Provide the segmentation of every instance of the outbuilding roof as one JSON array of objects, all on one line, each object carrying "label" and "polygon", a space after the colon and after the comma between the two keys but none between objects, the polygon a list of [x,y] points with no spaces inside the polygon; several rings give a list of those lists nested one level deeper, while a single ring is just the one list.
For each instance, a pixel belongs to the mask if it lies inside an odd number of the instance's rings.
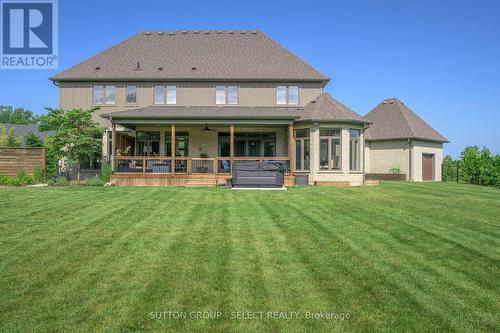
[{"label": "outbuilding roof", "polygon": [[372,141],[379,140],[406,139],[418,139],[445,143],[449,141],[434,129],[421,118],[411,110],[402,102],[395,98],[391,98],[384,100],[364,117],[373,123],[369,129],[365,133],[365,138]]}]

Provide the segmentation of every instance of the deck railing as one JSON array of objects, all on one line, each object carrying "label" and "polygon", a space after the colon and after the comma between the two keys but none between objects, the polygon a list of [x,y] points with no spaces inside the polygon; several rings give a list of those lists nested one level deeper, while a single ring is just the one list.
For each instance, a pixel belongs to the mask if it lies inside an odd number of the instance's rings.
[{"label": "deck railing", "polygon": [[[115,173],[122,174],[134,174],[151,175],[149,174],[167,175],[171,174],[172,161],[171,157],[162,156],[158,157],[134,156],[121,156],[115,158]],[[229,175],[231,172],[231,159],[227,157],[199,158],[188,157],[174,157],[174,174],[185,175],[189,175],[193,174],[198,175]],[[233,157],[234,163],[246,163],[260,161],[266,161],[275,163],[283,167],[286,175],[290,169],[290,159],[287,157]]]}]

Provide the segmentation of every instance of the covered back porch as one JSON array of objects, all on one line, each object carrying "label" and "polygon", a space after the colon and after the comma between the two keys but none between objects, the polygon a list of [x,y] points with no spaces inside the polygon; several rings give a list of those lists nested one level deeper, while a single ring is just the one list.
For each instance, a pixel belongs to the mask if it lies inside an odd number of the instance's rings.
[{"label": "covered back porch", "polygon": [[233,166],[237,163],[244,163],[256,161],[268,161],[283,168],[285,175],[285,185],[294,185],[294,134],[293,118],[281,119],[154,119],[143,118],[139,119],[116,118],[110,115],[111,130],[108,136],[106,151],[113,169],[113,180],[120,185],[177,186],[202,186],[223,184],[231,179]]}]

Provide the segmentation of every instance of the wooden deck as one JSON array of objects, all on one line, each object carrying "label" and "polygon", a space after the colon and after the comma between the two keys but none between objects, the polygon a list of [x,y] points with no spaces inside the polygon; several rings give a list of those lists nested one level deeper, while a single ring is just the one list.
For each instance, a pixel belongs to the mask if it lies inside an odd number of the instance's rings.
[{"label": "wooden deck", "polygon": [[295,178],[290,172],[290,159],[287,157],[234,157],[232,160],[227,157],[200,158],[190,157],[161,157],[128,156],[126,157],[116,157],[115,162],[116,164],[112,179],[118,186],[212,186],[223,185],[230,181],[231,177],[230,169],[231,163],[238,162],[242,163],[254,161],[270,161],[281,164],[285,169],[285,186],[292,186],[295,182]]},{"label": "wooden deck", "polygon": [[[144,175],[140,174],[114,174],[111,179],[119,186],[184,186],[188,187],[203,186],[217,186],[226,184],[231,178],[231,174],[221,175],[164,175],[148,174]],[[293,186],[295,181],[294,176],[285,175],[285,186]]]}]

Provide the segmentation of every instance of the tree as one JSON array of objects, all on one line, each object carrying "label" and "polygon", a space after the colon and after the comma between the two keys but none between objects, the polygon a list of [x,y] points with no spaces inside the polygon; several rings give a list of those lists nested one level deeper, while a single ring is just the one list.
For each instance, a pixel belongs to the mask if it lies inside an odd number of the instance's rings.
[{"label": "tree", "polygon": [[443,160],[443,180],[446,181],[457,181],[458,161],[453,160],[453,159],[450,155],[446,155]]},{"label": "tree", "polygon": [[15,136],[14,128],[8,128],[1,124],[0,125],[0,147],[19,147],[21,144],[20,140]]},{"label": "tree", "polygon": [[0,105],[0,123],[23,124],[35,123],[37,117],[33,115],[33,112],[22,108],[13,108],[12,106],[8,106]]},{"label": "tree", "polygon": [[60,152],[66,163],[70,165],[81,164],[87,161],[91,161],[102,156],[102,137],[104,130],[92,118],[92,113],[96,110],[95,108],[88,110],[77,109],[69,110],[55,109],[47,108],[47,115],[43,115],[39,116],[39,127],[41,131],[54,130],[55,134],[51,135],[52,139],[53,148]]},{"label": "tree", "polygon": [[28,134],[24,136],[24,142],[27,147],[43,147],[43,143],[42,139],[32,132],[29,132]]},{"label": "tree", "polygon": [[461,177],[466,183],[473,184],[479,184],[480,156],[480,152],[478,146],[470,146],[465,148],[461,155],[461,159],[460,168]]}]

